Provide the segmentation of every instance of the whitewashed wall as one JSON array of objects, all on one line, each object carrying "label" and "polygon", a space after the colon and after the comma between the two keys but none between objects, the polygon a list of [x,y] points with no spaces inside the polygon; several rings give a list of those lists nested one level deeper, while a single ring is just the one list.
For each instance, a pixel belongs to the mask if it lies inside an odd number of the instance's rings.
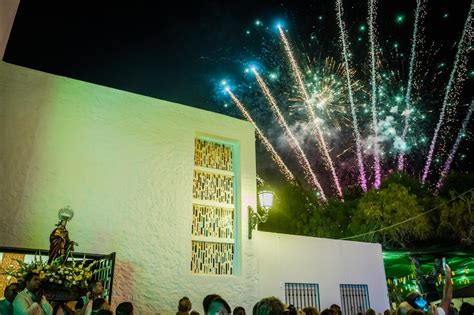
[{"label": "whitewashed wall", "polygon": [[381,246],[377,244],[317,238],[262,232],[256,232],[253,241],[257,243],[259,288],[259,296],[276,296],[284,301],[285,295],[284,283],[319,283],[321,310],[335,304],[341,305],[339,284],[367,284],[369,291],[370,307],[380,313],[389,308],[389,304]]},{"label": "whitewashed wall", "polygon": [[[75,211],[75,216],[68,226],[71,238],[79,243],[78,251],[97,253],[117,252],[117,264],[113,298],[114,304],[130,299],[138,308],[138,314],[175,314],[179,298],[186,294],[194,303],[194,309],[202,312],[202,299],[208,293],[219,293],[233,305],[242,305],[250,309],[257,295],[255,243],[247,240],[247,206],[255,207],[255,142],[253,128],[249,123],[219,114],[32,70],[0,62],[0,245],[31,248],[49,248],[48,236],[57,221],[57,210],[69,204]],[[240,250],[238,259],[241,266],[237,276],[195,276],[190,273],[191,248],[192,198],[194,140],[199,133],[218,137],[237,143],[239,164],[237,183],[240,196],[242,235],[238,235]]]}]

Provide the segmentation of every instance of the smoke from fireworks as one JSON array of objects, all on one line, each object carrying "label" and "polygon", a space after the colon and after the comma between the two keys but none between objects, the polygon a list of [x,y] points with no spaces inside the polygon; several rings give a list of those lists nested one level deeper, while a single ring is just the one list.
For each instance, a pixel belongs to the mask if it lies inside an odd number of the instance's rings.
[{"label": "smoke from fireworks", "polygon": [[324,192],[318,180],[316,175],[313,171],[309,162],[305,154],[290,128],[289,127],[279,109],[278,106],[269,89],[255,68],[251,69],[255,75],[257,82],[268,101],[273,112],[276,116],[279,124],[283,128],[286,135],[291,146],[295,152],[298,158],[299,163],[303,167],[306,176],[309,180],[312,186],[319,190],[321,199],[325,201],[326,197]]}]

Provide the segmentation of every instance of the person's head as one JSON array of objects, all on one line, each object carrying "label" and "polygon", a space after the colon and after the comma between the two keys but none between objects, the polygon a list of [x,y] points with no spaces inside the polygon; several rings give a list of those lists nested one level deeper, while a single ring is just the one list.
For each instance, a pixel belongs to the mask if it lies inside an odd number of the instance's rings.
[{"label": "person's head", "polygon": [[94,300],[92,306],[92,311],[94,311],[96,312],[100,310],[109,310],[110,308],[110,306],[106,300],[102,298],[98,298]]},{"label": "person's head", "polygon": [[365,314],[368,315],[376,315],[376,314],[375,310],[374,310],[370,308],[368,309],[367,310]]},{"label": "person's head", "polygon": [[328,308],[330,309],[326,309],[321,312],[321,315],[337,315],[337,311],[336,311],[332,308]]},{"label": "person's head", "polygon": [[429,304],[428,302],[420,293],[416,292],[410,292],[405,298],[405,302],[407,302],[412,308],[421,310],[426,311],[428,310]]},{"label": "person's head", "polygon": [[405,301],[405,302],[400,303],[400,304],[397,308],[395,312],[396,315],[407,315],[409,310],[413,309],[413,308],[409,303]]},{"label": "person's head", "polygon": [[391,315],[392,313],[390,309],[386,309],[384,312],[384,315]]},{"label": "person's head", "polygon": [[217,297],[213,299],[212,299],[209,305],[209,306],[207,314],[211,315],[220,314],[218,315],[227,314],[231,314],[232,312],[231,308],[227,302],[221,297]]},{"label": "person's head", "polygon": [[470,315],[474,314],[474,305],[471,304],[467,302],[463,302],[461,305],[459,312],[459,315]]},{"label": "person's head", "polygon": [[336,304],[332,304],[330,307],[330,309],[334,310],[336,314],[337,315],[341,315],[342,313],[341,307],[340,306]]},{"label": "person's head", "polygon": [[245,309],[243,307],[239,306],[235,307],[232,314],[235,315],[246,315]]},{"label": "person's head", "polygon": [[257,311],[257,315],[282,315],[284,311],[284,307],[283,304],[278,298],[274,297],[269,297],[267,298],[263,298],[258,304]]},{"label": "person's head", "polygon": [[34,293],[37,292],[40,286],[40,281],[39,274],[34,272],[31,272],[27,274],[24,279],[25,281],[25,286],[27,290]]},{"label": "person's head", "polygon": [[252,315],[257,315],[258,310],[259,302],[258,302],[254,304],[252,311]]},{"label": "person's head", "polygon": [[89,287],[90,293],[91,291],[94,296],[95,297],[102,296],[104,289],[103,285],[101,281],[97,280],[90,283]]},{"label": "person's head", "polygon": [[303,309],[304,314],[307,315],[319,315],[319,314],[318,310],[314,307],[307,307]]},{"label": "person's head", "polygon": [[204,313],[207,314],[209,307],[210,304],[212,300],[218,297],[221,297],[217,294],[208,294],[203,300],[203,305]]},{"label": "person's head", "polygon": [[8,285],[7,285],[4,291],[4,296],[9,302],[13,302],[14,299],[18,293],[18,284],[16,283],[12,283]]},{"label": "person's head", "polygon": [[115,314],[118,315],[133,315],[133,306],[131,302],[121,302],[116,308]]},{"label": "person's head", "polygon": [[297,315],[297,311],[294,305],[289,305],[287,309],[285,310],[285,314],[292,315]]},{"label": "person's head", "polygon": [[192,304],[189,298],[185,296],[180,299],[178,305],[178,311],[183,312],[189,312],[192,308]]}]

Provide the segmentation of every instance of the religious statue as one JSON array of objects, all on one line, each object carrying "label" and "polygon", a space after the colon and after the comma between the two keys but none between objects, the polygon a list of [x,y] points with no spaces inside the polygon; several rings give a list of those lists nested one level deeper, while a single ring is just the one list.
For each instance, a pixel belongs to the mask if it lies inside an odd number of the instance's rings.
[{"label": "religious statue", "polygon": [[79,245],[75,242],[70,240],[68,232],[66,228],[66,223],[73,218],[74,213],[72,209],[68,207],[60,209],[58,213],[59,221],[55,228],[50,235],[50,244],[48,264],[50,264],[56,261],[59,261],[61,265],[64,265],[68,257],[74,249],[74,245]]}]

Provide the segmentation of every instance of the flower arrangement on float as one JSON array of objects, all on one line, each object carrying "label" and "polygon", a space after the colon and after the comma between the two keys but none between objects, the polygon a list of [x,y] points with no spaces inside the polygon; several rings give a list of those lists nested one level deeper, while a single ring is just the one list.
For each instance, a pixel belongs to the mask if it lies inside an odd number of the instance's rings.
[{"label": "flower arrangement on float", "polygon": [[60,286],[67,288],[75,288],[81,290],[86,290],[93,276],[101,270],[94,267],[98,261],[94,261],[86,266],[86,257],[79,263],[77,263],[72,256],[69,265],[62,265],[56,262],[49,264],[41,259],[41,255],[39,259],[35,256],[35,258],[30,264],[17,259],[18,267],[11,265],[4,272],[7,276],[16,278],[18,282],[23,282],[26,275],[31,272],[38,273],[43,287]]}]

